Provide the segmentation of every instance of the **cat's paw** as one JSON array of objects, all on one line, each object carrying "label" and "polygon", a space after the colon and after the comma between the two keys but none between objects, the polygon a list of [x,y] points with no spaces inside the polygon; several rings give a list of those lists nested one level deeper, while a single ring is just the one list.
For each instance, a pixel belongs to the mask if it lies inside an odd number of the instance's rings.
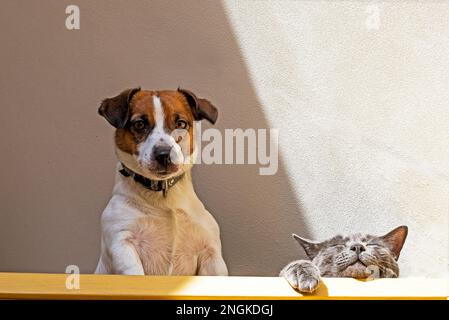
[{"label": "cat's paw", "polygon": [[293,262],[288,265],[281,271],[280,276],[284,277],[289,283],[292,287],[302,292],[312,292],[316,290],[320,284],[321,280],[320,273],[317,267],[309,261],[299,260]]},{"label": "cat's paw", "polygon": [[318,276],[312,275],[305,275],[305,274],[300,276],[297,282],[298,286],[297,289],[302,292],[311,292],[315,291],[318,287],[321,281],[321,279],[319,275]]}]

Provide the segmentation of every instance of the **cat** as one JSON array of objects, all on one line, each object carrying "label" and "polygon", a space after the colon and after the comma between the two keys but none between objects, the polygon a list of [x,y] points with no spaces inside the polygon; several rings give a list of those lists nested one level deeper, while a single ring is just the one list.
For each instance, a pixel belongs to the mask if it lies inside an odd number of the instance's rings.
[{"label": "cat", "polygon": [[281,270],[280,276],[285,278],[293,288],[303,292],[312,292],[316,290],[321,282],[321,277],[350,277],[360,279],[372,277],[383,278],[394,278],[399,276],[399,267],[397,261],[408,233],[408,226],[400,226],[381,237],[358,233],[348,236],[344,236],[338,235],[330,239],[323,242],[317,242],[302,238],[295,234],[292,236],[297,240],[304,250],[310,260],[299,260],[291,262]]}]

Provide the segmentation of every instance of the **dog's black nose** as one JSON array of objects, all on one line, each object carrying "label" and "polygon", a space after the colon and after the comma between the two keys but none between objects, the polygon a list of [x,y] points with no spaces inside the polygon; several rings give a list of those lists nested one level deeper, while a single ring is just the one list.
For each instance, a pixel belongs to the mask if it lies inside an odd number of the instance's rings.
[{"label": "dog's black nose", "polygon": [[358,254],[359,254],[364,251],[365,251],[365,247],[361,244],[353,244],[352,246],[351,244],[350,250],[356,252]]},{"label": "dog's black nose", "polygon": [[160,147],[155,147],[154,152],[154,157],[158,164],[164,167],[166,167],[171,163],[170,156],[171,147],[162,146]]}]

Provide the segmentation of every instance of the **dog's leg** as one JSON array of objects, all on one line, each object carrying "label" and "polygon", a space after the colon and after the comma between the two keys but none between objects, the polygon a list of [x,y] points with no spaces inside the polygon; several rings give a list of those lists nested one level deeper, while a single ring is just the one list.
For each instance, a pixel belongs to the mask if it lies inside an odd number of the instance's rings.
[{"label": "dog's leg", "polygon": [[128,240],[130,236],[129,232],[123,231],[114,237],[109,247],[111,252],[112,262],[114,273],[118,274],[133,275],[144,275],[144,271],[141,260],[137,253],[137,252],[132,243]]},{"label": "dog's leg", "polygon": [[227,276],[228,272],[227,267],[221,255],[222,254],[212,252],[212,254],[209,250],[205,250],[207,251],[201,253],[198,258],[198,266],[197,275],[202,276]]}]

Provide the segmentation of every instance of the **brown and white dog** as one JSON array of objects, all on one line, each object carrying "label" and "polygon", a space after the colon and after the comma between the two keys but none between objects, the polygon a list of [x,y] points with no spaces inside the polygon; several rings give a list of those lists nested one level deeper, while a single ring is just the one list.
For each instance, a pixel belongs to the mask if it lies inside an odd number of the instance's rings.
[{"label": "brown and white dog", "polygon": [[[124,91],[115,97],[103,100],[98,112],[116,129],[115,138],[116,154],[119,160],[112,197],[102,215],[101,222],[102,229],[101,254],[95,273],[107,273],[137,275],[227,275],[228,271],[221,253],[221,245],[218,224],[196,195],[192,184],[190,171],[195,153],[195,145],[194,128],[195,122],[205,119],[214,124],[217,118],[217,109],[206,99],[197,98],[192,92],[180,89],[171,91],[150,91],[137,88]],[[173,135],[177,131],[183,131],[184,135]]]}]

